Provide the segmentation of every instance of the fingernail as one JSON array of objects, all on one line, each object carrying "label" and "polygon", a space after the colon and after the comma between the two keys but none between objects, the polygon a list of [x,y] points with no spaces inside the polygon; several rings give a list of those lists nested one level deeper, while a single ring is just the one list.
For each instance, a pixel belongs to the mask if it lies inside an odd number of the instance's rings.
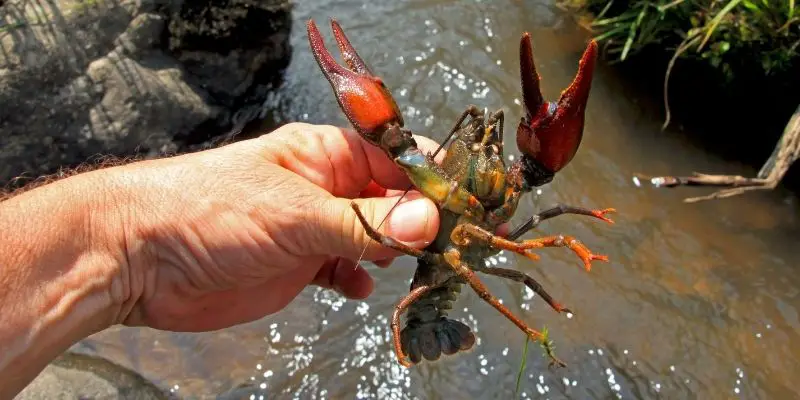
[{"label": "fingernail", "polygon": [[425,199],[418,199],[399,204],[392,212],[389,221],[389,235],[409,245],[420,244],[425,244],[425,235],[428,222],[428,205]]}]

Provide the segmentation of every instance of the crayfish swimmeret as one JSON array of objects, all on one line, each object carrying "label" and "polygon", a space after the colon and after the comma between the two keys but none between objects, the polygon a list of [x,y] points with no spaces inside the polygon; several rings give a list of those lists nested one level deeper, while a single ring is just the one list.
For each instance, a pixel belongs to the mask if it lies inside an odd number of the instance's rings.
[{"label": "crayfish swimmeret", "polygon": [[[593,260],[607,261],[607,257],[594,254],[572,236],[560,235],[517,241],[521,236],[544,220],[564,214],[588,215],[612,223],[605,215],[614,209],[594,210],[562,205],[538,213],[504,237],[495,234],[496,227],[511,220],[522,194],[551,181],[556,173],[568,164],[576,153],[583,135],[584,115],[597,55],[597,43],[590,42],[581,59],[576,77],[557,102],[546,102],[541,93],[539,76],[534,65],[530,35],[525,33],[520,42],[520,61],[523,98],[526,115],[518,125],[516,139],[522,157],[506,169],[503,154],[503,110],[486,114],[473,105],[467,107],[450,132],[445,142],[453,139],[440,166],[430,154],[424,154],[417,146],[411,132],[403,127],[404,121],[396,103],[382,80],[374,75],[357,53],[336,21],[331,21],[333,33],[348,69],[338,64],[327,50],[321,35],[311,19],[307,25],[309,40],[315,58],[334,91],[340,106],[355,129],[368,142],[381,148],[407,175],[417,190],[437,204],[440,211],[440,227],[435,241],[423,250],[414,249],[380,233],[368,223],[354,202],[352,207],[369,236],[383,245],[417,258],[419,263],[408,294],[396,305],[391,322],[395,351],[401,364],[408,367],[424,359],[437,360],[442,353],[449,355],[470,349],[475,344],[475,336],[468,326],[459,321],[447,318],[447,313],[464,283],[469,284],[480,297],[504,315],[535,341],[541,341],[552,365],[565,366],[554,355],[549,341],[544,334],[527,326],[490,293],[476,275],[475,271],[524,283],[559,313],[571,311],[557,302],[530,276],[516,270],[484,266],[485,259],[505,249],[537,261],[538,257],[530,250],[546,247],[568,247],[580,257],[588,271]],[[407,311],[406,326],[400,332],[400,316]]]}]

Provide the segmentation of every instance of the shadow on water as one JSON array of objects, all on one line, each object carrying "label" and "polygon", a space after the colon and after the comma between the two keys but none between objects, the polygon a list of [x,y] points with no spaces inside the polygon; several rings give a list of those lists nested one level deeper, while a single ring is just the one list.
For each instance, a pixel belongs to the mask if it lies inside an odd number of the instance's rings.
[{"label": "shadow on water", "polygon": [[[538,351],[532,352],[522,384],[523,398],[797,398],[800,391],[794,384],[800,367],[799,331],[800,255],[792,246],[800,239],[797,198],[782,189],[704,204],[685,205],[680,201],[687,192],[640,189],[631,182],[632,172],[700,170],[754,175],[753,166],[731,162],[697,149],[680,134],[660,131],[661,121],[624,89],[620,76],[601,66],[592,90],[584,142],[573,163],[538,194],[524,200],[518,219],[559,201],[585,207],[617,207],[614,226],[572,216],[547,222],[536,234],[570,233],[613,260],[586,273],[572,253],[559,249],[542,250],[539,263],[502,253],[490,262],[525,271],[544,284],[552,295],[577,312],[572,318],[559,316],[519,284],[485,278],[487,285],[507,306],[534,327],[547,326],[568,369],[550,371]],[[398,365],[391,350],[388,320],[394,303],[407,291],[415,261],[405,256],[388,269],[373,269],[377,283],[374,295],[364,302],[347,301],[330,292],[309,288],[282,313],[219,332],[200,334],[160,333],[147,329],[113,328],[75,346],[77,350],[102,355],[131,368],[160,385],[188,398],[216,394],[273,398],[511,398],[524,341],[523,334],[470,291],[465,290],[452,313],[477,330],[478,344],[472,353],[407,370]],[[530,31],[546,97],[555,98],[571,79],[588,37],[549,3],[521,2],[378,1],[366,5],[349,1],[298,2],[294,17],[298,28],[311,16],[321,23],[331,16],[338,18],[360,53],[391,88],[411,128],[440,140],[466,104],[507,109],[511,128],[520,114],[517,42],[522,31]],[[270,100],[270,125],[295,120],[348,126],[314,61],[303,29],[294,29],[292,43],[295,51],[282,88]],[[515,156],[513,137],[509,135],[506,150]]]}]

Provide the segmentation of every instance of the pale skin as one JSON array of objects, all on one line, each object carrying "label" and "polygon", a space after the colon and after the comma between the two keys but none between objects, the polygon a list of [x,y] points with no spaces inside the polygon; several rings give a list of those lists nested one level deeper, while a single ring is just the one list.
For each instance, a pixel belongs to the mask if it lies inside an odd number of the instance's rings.
[{"label": "pale skin", "polygon": [[[0,398],[13,398],[52,360],[77,341],[113,325],[145,326],[170,331],[211,331],[254,320],[285,308],[308,284],[331,288],[350,298],[363,299],[372,292],[374,283],[366,270],[354,262],[366,245],[365,259],[386,267],[398,253],[369,240],[348,203],[355,198],[372,226],[378,226],[410,183],[385,154],[349,131],[334,127],[293,123],[261,137],[194,154],[137,162],[78,174],[11,197],[0,204]],[[435,205],[412,190],[378,230],[416,248],[423,248],[435,237],[439,221]],[[422,150],[433,152],[438,144],[420,137],[416,138]]]}]

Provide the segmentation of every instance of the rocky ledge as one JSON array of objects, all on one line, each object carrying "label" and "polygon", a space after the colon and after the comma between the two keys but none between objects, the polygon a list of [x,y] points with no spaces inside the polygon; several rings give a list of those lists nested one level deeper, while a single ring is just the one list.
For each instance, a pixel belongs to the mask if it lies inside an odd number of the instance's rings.
[{"label": "rocky ledge", "polygon": [[67,352],[55,360],[27,387],[17,396],[14,400],[43,400],[98,399],[151,400],[164,400],[176,398],[169,393],[160,389],[136,373],[113,363],[102,358],[76,353]]},{"label": "rocky ledge", "polygon": [[176,152],[247,123],[254,114],[236,111],[257,109],[272,86],[278,83],[290,57],[291,3],[287,0],[197,0],[193,1],[145,0],[0,0],[0,187],[14,187],[32,178],[82,163],[97,155],[148,155]]}]

